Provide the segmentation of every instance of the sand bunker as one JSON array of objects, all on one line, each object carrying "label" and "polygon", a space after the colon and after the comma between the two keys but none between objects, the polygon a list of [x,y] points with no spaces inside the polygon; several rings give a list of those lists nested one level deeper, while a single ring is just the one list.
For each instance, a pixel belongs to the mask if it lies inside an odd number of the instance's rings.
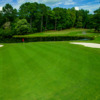
[{"label": "sand bunker", "polygon": [[3,45],[0,45],[0,47],[3,47]]},{"label": "sand bunker", "polygon": [[85,45],[83,46],[94,48],[100,48],[100,44],[94,43],[89,43],[77,42],[69,42],[72,44]]}]

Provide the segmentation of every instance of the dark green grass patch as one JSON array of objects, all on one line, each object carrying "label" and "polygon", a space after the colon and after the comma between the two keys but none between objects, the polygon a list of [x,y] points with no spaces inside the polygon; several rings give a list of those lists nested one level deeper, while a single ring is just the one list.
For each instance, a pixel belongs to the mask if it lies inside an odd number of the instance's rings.
[{"label": "dark green grass patch", "polygon": [[82,46],[79,45],[69,44],[69,42],[46,42],[44,43],[30,43],[20,44],[22,43],[16,44],[4,44],[4,47],[0,48],[0,100],[99,100],[100,98],[100,49],[96,49]]}]

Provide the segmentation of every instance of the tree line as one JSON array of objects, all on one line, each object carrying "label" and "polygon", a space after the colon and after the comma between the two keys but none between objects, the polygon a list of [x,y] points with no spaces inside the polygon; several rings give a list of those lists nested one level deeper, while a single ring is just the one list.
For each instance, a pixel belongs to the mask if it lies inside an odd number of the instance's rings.
[{"label": "tree line", "polygon": [[11,31],[13,30],[15,32],[9,32],[12,34],[24,34],[31,33],[40,32],[48,30],[61,30],[71,28],[73,27],[78,28],[84,28],[95,29],[95,30],[100,32],[100,8],[98,8],[95,12],[94,10],[94,14],[90,14],[88,10],[82,10],[84,9],[79,10],[75,10],[75,8],[71,8],[65,9],[67,8],[56,7],[52,9],[44,4],[39,3],[35,2],[33,3],[27,2],[23,4],[19,7],[19,10],[14,9],[11,4],[6,4],[0,12],[0,28],[1,32],[0,34],[7,34],[9,33],[8,30]]}]

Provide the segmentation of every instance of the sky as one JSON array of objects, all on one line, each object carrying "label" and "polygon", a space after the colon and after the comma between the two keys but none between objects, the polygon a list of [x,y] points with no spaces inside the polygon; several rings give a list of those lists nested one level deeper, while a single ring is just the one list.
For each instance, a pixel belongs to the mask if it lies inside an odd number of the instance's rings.
[{"label": "sky", "polygon": [[76,10],[82,9],[91,11],[90,12],[90,13],[94,13],[92,12],[100,7],[100,0],[0,0],[0,10],[2,10],[2,8],[5,4],[9,3],[10,4],[15,8],[17,9],[21,6],[20,5],[26,2],[35,2],[42,3],[46,4],[46,5],[51,7],[52,8],[56,7],[69,8],[75,7]]}]

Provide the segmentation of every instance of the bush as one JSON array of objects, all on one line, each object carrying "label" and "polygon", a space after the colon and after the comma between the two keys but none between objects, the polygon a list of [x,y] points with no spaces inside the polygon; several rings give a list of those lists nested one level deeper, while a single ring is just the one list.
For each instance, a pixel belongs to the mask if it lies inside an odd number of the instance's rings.
[{"label": "bush", "polygon": [[22,19],[20,20],[16,23],[15,24],[15,30],[17,35],[23,35],[29,33],[30,33],[31,29],[30,30],[30,26],[26,19]]},{"label": "bush", "polygon": [[10,29],[11,27],[11,23],[10,22],[6,22],[3,26],[4,29]]},{"label": "bush", "polygon": [[14,35],[14,31],[10,29],[7,29],[3,30],[5,29],[0,29],[0,37],[12,37]]}]

